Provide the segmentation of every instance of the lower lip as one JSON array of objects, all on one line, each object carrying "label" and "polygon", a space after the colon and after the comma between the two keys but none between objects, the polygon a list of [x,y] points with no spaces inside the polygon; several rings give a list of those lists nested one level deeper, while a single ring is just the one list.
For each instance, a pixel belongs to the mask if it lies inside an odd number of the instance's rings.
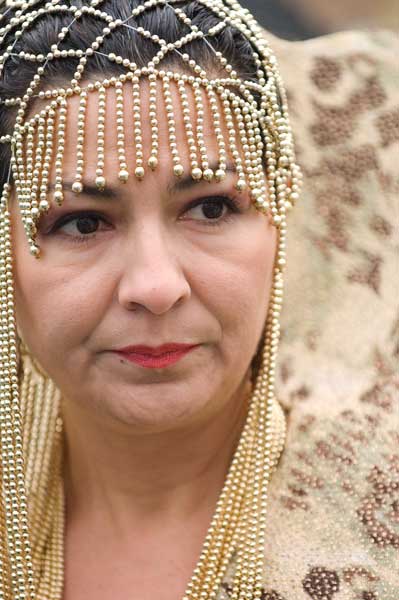
[{"label": "lower lip", "polygon": [[164,354],[157,356],[146,355],[137,353],[131,353],[117,352],[117,354],[130,362],[132,362],[146,368],[164,368],[176,363],[197,346],[193,346],[186,349],[179,351],[168,352]]}]

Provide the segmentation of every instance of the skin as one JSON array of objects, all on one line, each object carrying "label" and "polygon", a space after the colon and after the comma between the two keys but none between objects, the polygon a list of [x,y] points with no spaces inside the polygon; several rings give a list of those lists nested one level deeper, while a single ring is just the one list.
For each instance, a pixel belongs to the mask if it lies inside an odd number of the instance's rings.
[{"label": "skin", "polygon": [[[108,90],[106,122],[106,172],[108,187],[116,190],[114,200],[66,193],[63,207],[53,207],[41,220],[38,241],[43,253],[40,260],[31,257],[15,199],[11,202],[18,332],[37,361],[61,389],[66,437],[65,486],[67,502],[65,600],[127,598],[133,589],[142,600],[171,600],[182,596],[194,568],[246,416],[251,362],[258,346],[267,313],[277,241],[277,230],[253,206],[248,194],[235,191],[236,174],[230,173],[223,183],[192,183],[181,189],[175,188],[165,122],[161,121],[159,134],[160,166],[139,182],[132,174],[125,185],[117,180],[116,136],[112,125],[115,105],[114,90]],[[122,359],[111,350],[133,344],[160,345],[167,342],[195,343],[201,346],[167,369],[147,369]],[[97,211],[107,222],[97,221],[96,237],[77,244],[72,237],[80,235],[76,220],[49,234],[54,221],[77,210]],[[219,226],[211,226],[202,205],[188,209],[190,201],[218,196],[236,197],[241,213],[220,210]],[[73,181],[76,153],[77,98],[70,98],[63,180]],[[89,94],[86,148],[86,181],[95,181],[97,100]],[[217,157],[213,123],[207,107],[205,118],[205,133],[212,163]],[[135,164],[130,122],[125,121],[128,165]],[[184,131],[181,119],[177,117],[177,136],[180,147],[184,147]],[[144,156],[149,156],[150,132],[144,126]],[[132,114],[131,94],[126,94],[126,114]],[[181,160],[188,173],[188,158],[186,150]]]}]

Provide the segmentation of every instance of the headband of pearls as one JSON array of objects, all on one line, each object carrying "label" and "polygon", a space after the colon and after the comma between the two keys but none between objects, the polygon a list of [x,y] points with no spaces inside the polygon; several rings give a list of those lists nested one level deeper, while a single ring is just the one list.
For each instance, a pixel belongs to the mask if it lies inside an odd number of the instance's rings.
[{"label": "headband of pearls", "polygon": [[[18,9],[12,19],[0,29],[0,47],[7,47],[0,57],[0,77],[13,53],[16,42],[46,13],[66,13],[71,15],[71,24],[58,32],[58,43],[51,46],[47,54],[34,55],[21,51],[17,55],[20,59],[37,63],[37,71],[22,97],[7,98],[1,101],[8,107],[18,107],[13,133],[0,138],[0,143],[10,143],[12,148],[11,169],[24,226],[32,255],[40,257],[40,250],[35,239],[39,217],[50,209],[52,201],[61,206],[63,199],[63,155],[68,116],[68,97],[79,95],[79,106],[75,180],[71,189],[77,194],[82,193],[85,162],[85,129],[88,94],[96,94],[98,103],[96,186],[102,191],[106,186],[104,146],[107,88],[114,87],[116,96],[116,123],[120,181],[126,183],[131,175],[142,181],[147,169],[156,170],[158,163],[158,140],[159,100],[165,105],[174,175],[179,178],[185,175],[181,157],[187,151],[190,158],[191,176],[194,180],[219,181],[225,179],[228,153],[232,159],[237,176],[236,187],[238,191],[248,190],[257,209],[270,215],[271,221],[277,228],[299,195],[301,173],[296,163],[287,111],[286,96],[274,57],[254,19],[233,0],[198,0],[201,4],[221,20],[206,32],[198,28],[178,5],[180,0],[147,0],[133,10],[130,17],[122,21],[99,9],[100,0],[93,0],[80,8],[59,0],[51,0],[40,8],[34,8],[40,3],[33,0],[25,2],[7,1],[6,6]],[[234,26],[249,39],[254,49],[253,57],[257,67],[258,81],[243,81],[221,53],[214,50],[211,41],[227,26]],[[129,57],[100,51],[104,41],[116,31],[123,28],[132,29],[142,36],[144,45],[149,39],[157,49],[148,64],[141,68]],[[171,44],[143,28],[128,24],[132,18],[136,24],[142,14],[158,7],[172,10],[189,32]],[[69,31],[86,14],[103,23],[102,32],[85,51],[72,48],[60,50],[58,46],[67,44]],[[79,59],[76,71],[68,87],[38,91],[50,62],[67,58]],[[86,66],[97,53],[126,69],[121,75],[83,84]],[[205,68],[189,56],[189,44],[200,40],[212,51],[220,69],[221,77],[209,79]],[[130,82],[133,90],[132,129],[134,133],[135,163],[128,166],[125,150],[125,82]],[[210,106],[218,151],[217,169],[210,167],[203,127],[205,101]],[[176,107],[172,103],[171,84],[177,87],[186,134],[185,147],[179,149],[176,139]],[[149,121],[151,130],[151,148],[149,156],[143,156],[142,125]],[[141,80],[149,80],[149,110],[143,115]],[[28,108],[35,98],[48,103],[37,114],[27,119]],[[0,203],[0,212],[6,209],[12,185],[9,180],[4,187]],[[55,160],[55,184],[51,199],[48,191],[50,164]],[[171,57],[180,57],[182,68],[174,72],[166,68]],[[195,101],[196,123],[194,127],[188,99],[188,89]],[[223,118],[226,126],[224,135],[221,125]]]}]

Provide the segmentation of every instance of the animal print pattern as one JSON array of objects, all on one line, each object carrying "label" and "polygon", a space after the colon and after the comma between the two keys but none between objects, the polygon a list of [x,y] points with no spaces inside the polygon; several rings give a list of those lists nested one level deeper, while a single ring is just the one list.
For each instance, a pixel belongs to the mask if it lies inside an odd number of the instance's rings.
[{"label": "animal print pattern", "polygon": [[[288,89],[291,120],[296,137],[298,160],[303,169],[305,183],[302,198],[289,217],[288,265],[277,388],[278,396],[288,418],[287,444],[271,483],[262,600],[399,600],[399,257],[399,192],[399,39],[396,33],[382,32],[342,32],[303,42],[287,42],[266,34],[279,59],[281,73]],[[229,600],[232,590],[233,560],[220,593],[220,600]]]}]

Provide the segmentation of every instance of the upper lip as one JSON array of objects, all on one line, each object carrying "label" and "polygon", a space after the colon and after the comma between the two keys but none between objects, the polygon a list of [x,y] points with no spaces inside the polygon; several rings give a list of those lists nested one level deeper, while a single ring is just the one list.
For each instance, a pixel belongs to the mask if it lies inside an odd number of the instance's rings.
[{"label": "upper lip", "polygon": [[129,346],[122,348],[116,349],[117,352],[130,353],[143,354],[147,355],[158,356],[164,354],[168,352],[175,352],[187,350],[198,344],[188,344],[172,343],[168,343],[160,346],[154,347],[149,346],[145,345],[135,345]]}]

